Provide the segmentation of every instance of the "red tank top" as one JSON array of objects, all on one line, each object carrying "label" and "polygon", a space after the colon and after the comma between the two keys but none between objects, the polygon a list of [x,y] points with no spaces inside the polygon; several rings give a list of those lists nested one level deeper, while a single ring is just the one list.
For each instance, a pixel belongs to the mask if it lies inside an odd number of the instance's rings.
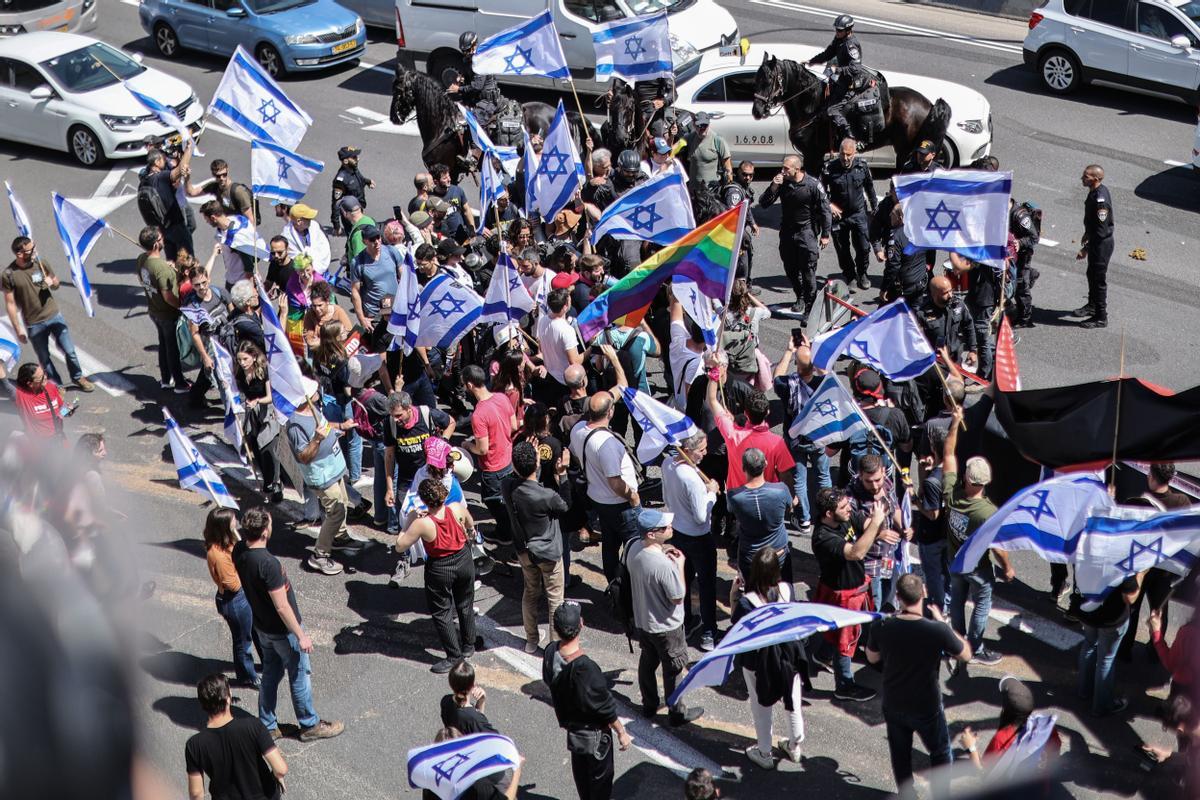
[{"label": "red tank top", "polygon": [[430,558],[441,558],[455,554],[465,546],[466,539],[464,530],[451,509],[444,507],[443,512],[443,518],[439,520],[436,516],[430,514],[429,518],[435,526],[436,536],[432,543],[426,543],[425,547],[427,554]]}]

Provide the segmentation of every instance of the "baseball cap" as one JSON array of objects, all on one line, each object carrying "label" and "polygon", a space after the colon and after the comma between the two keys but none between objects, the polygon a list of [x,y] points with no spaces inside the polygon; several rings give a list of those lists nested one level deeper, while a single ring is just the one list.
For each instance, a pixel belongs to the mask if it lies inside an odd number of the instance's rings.
[{"label": "baseball cap", "polygon": [[416,228],[422,228],[431,223],[432,219],[428,213],[424,211],[417,211],[409,216],[409,220]]},{"label": "baseball cap", "polygon": [[916,149],[917,153],[925,155],[936,152],[936,148],[934,144],[931,140],[922,140]]},{"label": "baseball cap", "polygon": [[445,238],[440,241],[437,247],[439,257],[446,258],[465,253],[465,249],[454,240],[449,238]]},{"label": "baseball cap", "polygon": [[350,195],[344,195],[338,202],[337,206],[339,211],[346,213],[354,211],[361,210],[361,206],[357,197]]},{"label": "baseball cap", "polygon": [[299,203],[290,207],[290,216],[299,219],[315,219],[318,214],[317,210],[303,203]]},{"label": "baseball cap", "polygon": [[553,626],[556,634],[562,639],[573,639],[577,637],[582,627],[582,615],[580,605],[573,601],[564,601],[555,611],[553,618]]},{"label": "baseball cap", "polygon": [[378,226],[369,224],[362,228],[362,240],[372,240],[381,238],[381,232]]},{"label": "baseball cap", "polygon": [[671,146],[666,140],[666,139],[660,136],[653,139],[653,145],[656,152],[660,154],[665,154],[671,152]]},{"label": "baseball cap", "polygon": [[883,395],[882,384],[879,373],[872,369],[864,369],[855,374],[854,385],[855,393],[862,396],[869,396],[878,399],[882,399]]},{"label": "baseball cap", "polygon": [[551,281],[551,285],[553,289],[562,289],[569,288],[575,285],[580,278],[578,273],[561,272],[556,274]]},{"label": "baseball cap", "polygon": [[696,114],[694,118],[694,127],[700,127],[709,126],[711,119],[707,112],[701,111]]},{"label": "baseball cap", "polygon": [[362,149],[354,146],[344,146],[338,150],[338,159],[344,159],[358,156],[362,153]]},{"label": "baseball cap", "polygon": [[446,440],[439,437],[431,436],[425,439],[423,445],[426,463],[429,465],[439,469],[445,469],[448,463],[448,458],[451,450],[451,446]]},{"label": "baseball cap", "polygon": [[967,460],[965,470],[965,478],[967,482],[977,485],[987,485],[991,483],[992,479],[992,472],[989,462],[983,456],[974,456]]},{"label": "baseball cap", "polygon": [[1018,718],[1028,716],[1035,708],[1034,698],[1031,690],[1023,682],[1012,676],[1006,676],[1000,680],[999,687],[1002,699],[1002,708]]},{"label": "baseball cap", "polygon": [[448,213],[451,209],[451,204],[440,198],[436,197],[429,197],[426,204],[430,211]]},{"label": "baseball cap", "polygon": [[639,513],[637,517],[637,525],[640,533],[643,535],[650,531],[667,527],[672,523],[674,514],[657,509],[643,508]]}]

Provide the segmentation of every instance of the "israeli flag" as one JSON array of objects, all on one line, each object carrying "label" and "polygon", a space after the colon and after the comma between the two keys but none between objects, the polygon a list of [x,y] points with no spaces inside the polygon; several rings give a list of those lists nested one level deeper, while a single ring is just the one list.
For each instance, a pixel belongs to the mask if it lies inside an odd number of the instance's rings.
[{"label": "israeli flag", "polygon": [[1074,561],[1075,587],[1083,597],[1082,610],[1089,611],[1098,608],[1108,594],[1126,578],[1153,567],[1158,567],[1179,575],[1187,575],[1200,558],[1200,507],[1193,507],[1166,512],[1138,507],[1114,507],[1094,513],[1087,521],[1077,544]]},{"label": "israeli flag", "polygon": [[823,334],[813,342],[813,361],[816,368],[831,372],[834,362],[843,355],[870,366],[894,381],[909,380],[922,374],[935,364],[936,355],[913,316],[905,300],[900,299],[840,328]]},{"label": "israeli flag", "polygon": [[510,256],[503,251],[499,256],[484,300],[480,322],[486,324],[505,324],[519,320],[534,309],[535,305],[533,298],[522,282]]},{"label": "israeli flag", "polygon": [[31,227],[28,216],[23,206],[18,199],[8,181],[5,181],[5,185],[7,196],[15,226],[20,236],[32,238]]},{"label": "israeli flag", "polygon": [[91,300],[92,290],[87,276],[84,262],[98,240],[100,233],[109,227],[104,220],[92,216],[58,194],[51,192],[52,208],[57,230],[69,265],[72,278],[80,295],[83,306],[89,317],[95,315]]},{"label": "israeli flag", "polygon": [[499,160],[503,171],[510,179],[515,177],[517,166],[520,161],[520,156],[516,148],[511,146],[498,146],[494,144],[472,111],[459,103],[458,107],[466,123],[469,132],[474,143],[485,157],[490,154]]},{"label": "israeli flag", "polygon": [[489,222],[492,224],[496,224],[495,213],[492,209],[493,205],[506,190],[506,186],[500,172],[495,165],[495,160],[490,155],[485,153],[481,167],[480,198],[480,211],[477,222],[477,234],[481,234]]},{"label": "israeli flag", "polygon": [[530,140],[528,131],[523,129],[524,144],[523,159],[524,203],[523,213],[527,218],[531,216],[535,208],[536,186],[536,179],[539,162],[539,156],[534,150]]},{"label": "israeli flag", "polygon": [[264,337],[273,404],[279,417],[284,420],[292,415],[307,399],[303,386],[303,377],[287,336],[268,297],[260,284],[259,287],[261,319]]},{"label": "israeli flag", "polygon": [[694,321],[701,330],[708,349],[715,349],[717,344],[717,333],[720,323],[720,316],[715,307],[715,301],[703,292],[695,280],[678,276],[670,285],[671,292],[680,303],[689,317]]},{"label": "israeli flag", "polygon": [[[902,529],[909,529],[913,527],[913,516],[910,486],[907,484],[903,484],[896,489],[901,496],[899,510]],[[897,544],[896,561],[899,574],[908,574],[912,572],[912,562],[907,540],[901,537]]]},{"label": "israeli flag", "polygon": [[646,240],[663,246],[671,244],[696,227],[691,201],[683,174],[678,166],[670,171],[658,174],[622,195],[606,208],[593,229],[591,240],[593,244],[606,234],[618,239],[631,239]]},{"label": "israeli flag", "polygon": [[[420,302],[421,288],[417,278],[413,252],[412,248],[406,248],[393,304],[388,323],[388,330],[395,337],[395,341],[404,343],[408,334],[412,333],[415,338],[420,322],[418,311]],[[411,352],[411,347],[405,343],[404,348],[406,353]]]},{"label": "israeli flag", "polygon": [[230,494],[217,474],[172,417],[165,407],[162,411],[167,431],[168,439],[179,481],[182,487],[204,495],[217,505],[225,508],[238,509],[238,504]]},{"label": "israeli flag", "polygon": [[647,464],[659,457],[668,445],[677,445],[700,431],[687,415],[655,399],[650,395],[631,387],[625,387],[622,398],[633,419],[641,427],[643,434],[638,443],[637,455],[641,463]]},{"label": "israeli flag", "polygon": [[8,374],[15,370],[20,360],[21,348],[18,337],[7,318],[0,318],[0,360],[4,365]]},{"label": "israeli flag", "polygon": [[268,259],[270,254],[267,246],[263,239],[259,236],[255,227],[248,217],[241,215],[230,215],[231,224],[222,234],[221,241],[224,246],[236,251],[244,253],[258,259]]},{"label": "israeli flag", "polygon": [[741,618],[726,634],[717,648],[703,655],[682,679],[668,701],[672,707],[689,691],[697,687],[722,685],[733,670],[736,655],[791,641],[801,640],[814,633],[839,629],[845,627],[868,624],[882,617],[879,613],[853,611],[821,603],[803,602],[790,603],[782,602],[763,605]]},{"label": "israeli flag", "polygon": [[596,62],[596,79],[601,82],[612,77],[618,77],[630,82],[653,79],[662,76],[673,76],[673,63],[667,12],[620,20],[600,26],[592,35]]},{"label": "israeli flag", "polygon": [[178,115],[175,109],[135,89],[129,81],[121,81],[125,89],[142,105],[154,114],[161,124],[168,128],[176,131],[184,142],[190,143],[193,148],[193,155],[203,157],[204,153],[200,152],[196,147],[196,143],[189,128]]},{"label": "israeli flag", "polygon": [[231,59],[209,107],[209,114],[251,140],[260,140],[295,150],[312,124],[312,118],[289,99],[280,87],[246,51],[239,45]]},{"label": "israeli flag", "polygon": [[993,781],[1027,779],[1031,772],[1036,771],[1040,765],[1046,748],[1056,727],[1057,715],[1032,714],[1027,719],[1015,741],[992,765],[988,773],[988,780]]},{"label": "israeli flag", "polygon": [[[402,523],[409,514],[414,514],[426,512],[427,508],[417,493],[418,480],[414,480],[412,484],[407,491],[400,508],[400,519]],[[451,472],[451,482],[445,504],[466,502],[464,493],[458,479]]]},{"label": "israeli flag", "polygon": [[430,790],[442,800],[455,800],[480,778],[515,768],[520,764],[520,755],[514,742],[507,737],[492,733],[482,733],[452,739],[431,745],[409,749],[407,756],[407,771],[410,788]]},{"label": "israeli flag", "polygon": [[791,438],[807,437],[813,444],[825,446],[844,441],[859,432],[868,430],[868,426],[852,396],[845,390],[833,374],[827,374],[800,410],[787,432]]},{"label": "israeli flag", "polygon": [[904,232],[909,241],[905,248],[906,253],[927,249],[952,251],[977,262],[1002,268],[1007,252],[1009,202],[1012,183],[1012,172],[1001,172],[937,169],[932,174],[924,173],[894,176],[893,181],[897,197],[903,210]]},{"label": "israeli flag", "polygon": [[505,30],[479,43],[472,61],[474,73],[484,75],[539,76],[558,79],[569,79],[570,73],[550,11],[546,10],[527,22]]},{"label": "israeli flag", "polygon": [[210,340],[213,350],[214,369],[216,373],[225,407],[225,414],[223,425],[226,440],[238,453],[242,462],[247,464],[241,419],[245,412],[245,407],[234,377],[232,356],[215,337]]},{"label": "israeli flag", "polygon": [[198,327],[212,323],[212,318],[208,311],[198,304],[192,303],[182,305],[179,309],[182,315],[192,323]]},{"label": "israeli flag", "polygon": [[411,329],[405,334],[405,341],[409,347],[436,346],[448,351],[480,321],[483,301],[472,288],[459,283],[447,273],[440,273],[427,283],[419,296],[417,315],[420,321],[417,330]]},{"label": "israeli flag", "polygon": [[546,135],[536,174],[533,208],[539,212],[544,220],[551,221],[572,199],[584,179],[584,169],[579,158],[562,102],[559,100],[555,116]]},{"label": "israeli flag", "polygon": [[1078,536],[1084,529],[1090,515],[1097,511],[1105,511],[1113,505],[1102,481],[1092,474],[1064,474],[1035,484],[1018,491],[961,545],[950,567],[950,573],[959,575],[971,572],[991,548],[1007,551],[1018,550],[1033,551],[1046,561],[1069,564],[1073,559]]},{"label": "israeli flag", "polygon": [[294,205],[302,199],[316,176],[323,171],[324,162],[308,159],[283,147],[255,139],[251,144],[251,169],[252,191],[256,196],[275,199]]}]

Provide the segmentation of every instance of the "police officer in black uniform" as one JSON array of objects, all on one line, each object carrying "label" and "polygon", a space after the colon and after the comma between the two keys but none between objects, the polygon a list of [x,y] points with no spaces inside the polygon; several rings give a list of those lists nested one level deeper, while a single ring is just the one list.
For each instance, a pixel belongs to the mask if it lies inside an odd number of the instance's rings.
[{"label": "police officer in black uniform", "polygon": [[341,166],[333,178],[331,222],[334,235],[342,235],[344,231],[343,218],[338,208],[339,201],[346,196],[353,196],[357,198],[360,206],[364,211],[367,207],[366,188],[375,188],[374,181],[365,177],[359,169],[358,162],[362,149],[351,146],[346,146],[339,149],[338,156],[341,162]]},{"label": "police officer in black uniform", "polygon": [[1028,204],[1018,203],[1010,197],[1009,231],[1018,242],[1018,250],[1016,262],[1016,281],[1014,297],[1013,326],[1019,328],[1030,328],[1034,326],[1032,319],[1033,306],[1032,299],[1032,289],[1040,273],[1031,265],[1034,249],[1040,238],[1038,222]]},{"label": "police officer in black uniform", "polygon": [[918,249],[911,253],[905,253],[909,240],[903,230],[903,214],[901,205],[894,205],[889,216],[891,227],[887,235],[884,249],[886,256],[880,299],[881,303],[889,303],[902,296],[914,311],[919,309],[926,295],[929,281],[929,269],[925,250]]},{"label": "police officer in black uniform", "polygon": [[[643,260],[642,253],[642,241],[634,239],[616,239],[607,235],[598,242],[600,253],[609,259],[611,275],[622,277]],[[646,175],[640,170],[641,160],[636,151],[627,149],[618,154],[615,169],[611,174],[612,201],[648,179]]]},{"label": "police officer in black uniform", "polygon": [[457,81],[447,87],[450,94],[457,92],[463,104],[473,109],[483,126],[488,128],[500,107],[501,95],[495,75],[477,75],[473,69],[473,58],[478,40],[474,31],[468,31],[460,34],[459,45],[463,58],[463,71],[461,84]]},{"label": "police officer in black uniform", "polygon": [[992,267],[966,258],[951,251],[950,260],[954,273],[967,277],[966,305],[972,317],[978,356],[977,375],[990,380],[994,353],[991,326],[991,321],[1002,294],[1000,274]]},{"label": "police officer in black uniform", "polygon": [[832,220],[829,201],[819,181],[804,171],[803,158],[798,155],[790,155],[784,158],[781,170],[763,192],[759,205],[764,208],[770,207],[777,199],[781,200],[782,208],[779,239],[779,250],[786,274],[797,299],[790,311],[800,314],[805,323],[815,301],[816,293],[815,272],[820,251],[830,243]]},{"label": "police officer in black uniform", "polygon": [[928,292],[916,314],[928,340],[935,351],[945,347],[950,357],[957,363],[966,362],[967,366],[974,368],[978,361],[978,355],[974,320],[962,300],[955,295],[950,279],[944,275],[940,275],[929,281]]},{"label": "police officer in black uniform", "polygon": [[860,44],[853,33],[854,18],[847,14],[841,14],[834,20],[835,36],[827,48],[808,61],[808,66],[830,62],[837,70],[836,81],[832,87],[826,112],[836,131],[836,139],[853,138],[853,133],[844,113],[853,98],[853,93],[861,89],[865,83],[865,72],[862,68],[862,52]]},{"label": "police officer in black uniform", "polygon": [[[841,141],[840,156],[827,162],[821,176],[821,181],[828,195],[833,217],[833,241],[839,264],[847,285],[851,285],[857,278],[857,288],[865,290],[871,287],[867,275],[870,251],[868,212],[873,215],[876,211],[878,203],[870,167],[858,156],[855,140],[848,138]],[[854,257],[850,256],[853,243]]]},{"label": "police officer in black uniform", "polygon": [[665,76],[660,76],[656,78],[636,81],[633,86],[634,95],[639,107],[642,129],[647,128],[651,122],[663,116],[665,109],[671,106],[674,102],[676,97],[673,78]]},{"label": "police officer in black uniform", "polygon": [[1107,327],[1107,292],[1106,273],[1114,247],[1114,215],[1111,197],[1107,187],[1103,186],[1104,172],[1101,166],[1093,164],[1086,167],[1081,178],[1082,185],[1090,190],[1085,200],[1084,233],[1081,239],[1081,249],[1076,256],[1077,260],[1087,259],[1088,301],[1086,305],[1074,311],[1072,315],[1088,317],[1081,326],[1090,329]]},{"label": "police officer in black uniform", "polygon": [[946,169],[946,164],[942,161],[942,156],[936,143],[927,139],[920,142],[906,161],[899,170],[900,174],[909,174],[927,172],[932,172],[936,169]]}]

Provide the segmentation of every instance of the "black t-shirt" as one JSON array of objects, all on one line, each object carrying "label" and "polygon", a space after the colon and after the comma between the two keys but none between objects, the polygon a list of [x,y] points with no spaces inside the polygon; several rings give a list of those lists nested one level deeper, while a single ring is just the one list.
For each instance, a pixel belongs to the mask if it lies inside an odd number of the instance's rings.
[{"label": "black t-shirt", "polygon": [[941,509],[943,500],[942,467],[938,465],[922,481],[913,515],[915,540],[919,544],[931,545],[944,540],[946,535],[943,525],[944,518],[940,514],[936,520],[930,520],[921,513],[922,510],[930,511]]},{"label": "black t-shirt", "polygon": [[962,652],[963,644],[947,623],[905,615],[888,617],[869,627],[868,649],[883,654],[883,707],[885,711],[929,715],[941,705],[941,689],[939,681],[940,664],[943,656],[957,656]]},{"label": "black t-shirt", "polygon": [[911,427],[904,413],[898,408],[890,406],[876,406],[863,410],[866,417],[873,423],[888,430],[892,437],[893,447],[909,442],[911,438]]},{"label": "black t-shirt", "polygon": [[250,548],[243,542],[239,542],[233,549],[233,561],[252,611],[254,626],[264,633],[281,636],[287,634],[288,630],[275,607],[269,592],[285,586],[288,602],[298,622],[302,620],[294,593],[282,564],[265,548]]},{"label": "black t-shirt", "polygon": [[1094,628],[1111,628],[1119,626],[1129,617],[1130,609],[1124,598],[1123,594],[1135,591],[1138,585],[1135,576],[1129,576],[1119,585],[1110,591],[1099,608],[1093,611],[1084,611],[1079,607],[1082,599],[1079,594],[1073,594],[1071,598],[1071,607],[1075,612],[1080,621]]},{"label": "black t-shirt", "polygon": [[146,178],[159,196],[162,206],[166,211],[164,222],[166,226],[182,224],[184,220],[182,211],[180,207],[169,169],[163,169]]},{"label": "black t-shirt", "polygon": [[412,426],[407,428],[398,427],[393,418],[389,416],[384,427],[384,443],[386,447],[394,448],[399,481],[397,491],[402,488],[406,490],[416,473],[426,462],[423,441],[431,435],[439,435],[450,423],[450,417],[440,409],[413,406],[417,416]]},{"label": "black t-shirt", "polygon": [[555,474],[555,467],[562,457],[563,445],[557,438],[549,434],[542,434],[537,436],[537,451],[541,460],[540,465],[539,483],[551,489],[557,489],[559,484],[558,480]]},{"label": "black t-shirt", "polygon": [[[459,795],[457,800],[503,800],[506,796],[499,788],[496,781],[506,773],[499,773],[495,775],[481,777]],[[422,800],[440,800],[439,795],[427,789],[422,791]]]},{"label": "black t-shirt", "polygon": [[862,530],[862,519],[857,515],[852,515],[851,521],[831,526],[823,521],[817,527],[812,541],[813,553],[819,565],[819,582],[834,590],[846,590],[861,587],[866,581],[865,569],[863,561],[849,561],[845,558],[844,546],[858,538]]},{"label": "black t-shirt", "polygon": [[189,774],[203,774],[209,777],[209,792],[213,800],[277,800],[280,796],[278,783],[263,756],[277,747],[266,727],[256,717],[238,717],[218,728],[206,728],[189,738],[185,746],[186,769]]},{"label": "black t-shirt", "polygon": [[550,689],[553,704],[560,727],[567,729],[578,728],[600,728],[608,726],[617,719],[617,707],[604,675],[597,664],[588,655],[580,655],[567,664],[559,653],[560,642],[551,642],[545,649],[543,660],[543,680]]},{"label": "black t-shirt", "polygon": [[461,707],[457,705],[453,693],[442,696],[440,703],[440,712],[441,720],[444,726],[455,728],[465,735],[484,733],[498,733],[484,714],[471,706]]}]

